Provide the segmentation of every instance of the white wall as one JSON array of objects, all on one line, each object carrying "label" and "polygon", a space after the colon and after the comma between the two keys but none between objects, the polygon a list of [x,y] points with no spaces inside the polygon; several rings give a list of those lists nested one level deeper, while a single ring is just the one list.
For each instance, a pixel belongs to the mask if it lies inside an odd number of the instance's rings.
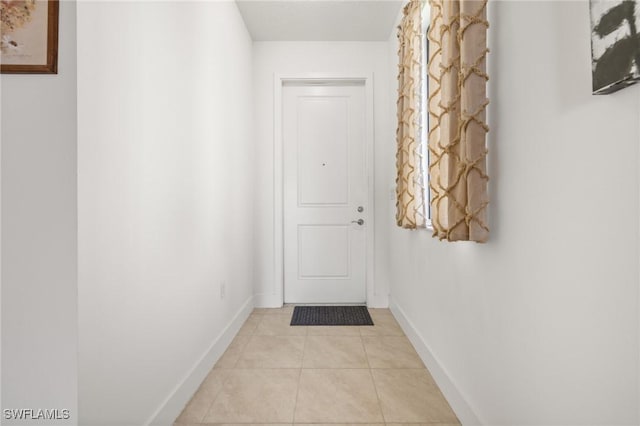
[{"label": "white wall", "polygon": [[[149,421],[169,423],[189,398],[252,305],[252,219],[251,72],[251,41],[234,2],[82,2],[78,9],[79,208],[80,420],[83,425],[135,425]],[[226,297],[221,300],[220,283],[226,280]]]},{"label": "white wall", "polygon": [[[74,1],[60,2],[59,41],[59,73],[55,75],[1,75],[2,199],[2,367],[2,409],[68,409],[72,417],[67,420],[53,420],[47,424],[73,424],[78,422],[77,399],[77,282],[76,119],[76,9]],[[18,423],[4,420],[3,425]],[[32,424],[36,422],[23,421],[18,424]]]},{"label": "white wall", "polygon": [[375,172],[375,254],[374,265],[375,295],[367,301],[370,306],[388,306],[388,238],[389,226],[384,220],[388,215],[388,169],[385,165],[388,156],[393,154],[392,141],[388,140],[389,128],[392,122],[389,112],[388,42],[253,42],[254,84],[254,131],[256,163],[255,186],[256,192],[253,222],[255,227],[254,246],[254,270],[256,301],[260,306],[278,306],[282,304],[282,283],[275,283],[274,257],[274,75],[294,76],[303,74],[360,75],[367,73],[374,73]]},{"label": "white wall", "polygon": [[638,170],[640,134],[640,86],[632,87],[609,96],[591,96],[589,15],[588,2],[490,2],[490,118],[489,151],[491,236],[488,244],[438,242],[427,232],[410,232],[393,227],[391,234],[392,305],[395,313],[412,323],[420,344],[435,358],[430,368],[444,373],[454,408],[468,405],[482,423],[494,425],[589,424],[638,424],[638,349],[639,197]]}]

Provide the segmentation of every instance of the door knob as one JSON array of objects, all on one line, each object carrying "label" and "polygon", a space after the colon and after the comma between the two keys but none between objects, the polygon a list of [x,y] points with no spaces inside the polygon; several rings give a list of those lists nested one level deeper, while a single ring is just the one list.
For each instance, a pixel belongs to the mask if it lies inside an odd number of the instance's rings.
[{"label": "door knob", "polygon": [[359,206],[357,209],[358,212],[363,212],[364,209],[363,206]]},{"label": "door knob", "polygon": [[359,219],[356,221],[351,221],[351,223],[357,223],[358,225],[362,225],[364,224],[364,220],[363,219]]}]

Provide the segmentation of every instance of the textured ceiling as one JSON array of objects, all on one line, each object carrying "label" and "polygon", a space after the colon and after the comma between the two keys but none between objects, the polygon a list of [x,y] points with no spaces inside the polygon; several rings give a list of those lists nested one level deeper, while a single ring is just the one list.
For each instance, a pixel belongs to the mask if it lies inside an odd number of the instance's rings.
[{"label": "textured ceiling", "polygon": [[386,41],[390,36],[401,8],[405,2],[401,0],[382,1],[353,1],[335,0],[327,1],[305,0],[275,1],[235,0],[254,41]]}]

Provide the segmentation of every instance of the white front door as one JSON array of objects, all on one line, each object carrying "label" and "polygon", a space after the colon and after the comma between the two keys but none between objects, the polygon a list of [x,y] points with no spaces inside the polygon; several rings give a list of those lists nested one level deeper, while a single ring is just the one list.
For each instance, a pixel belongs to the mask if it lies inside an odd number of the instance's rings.
[{"label": "white front door", "polygon": [[284,298],[286,303],[364,303],[366,299],[366,229],[370,210],[367,205],[367,180],[365,162],[365,85],[345,85],[325,86],[299,85],[283,85],[284,219]]}]

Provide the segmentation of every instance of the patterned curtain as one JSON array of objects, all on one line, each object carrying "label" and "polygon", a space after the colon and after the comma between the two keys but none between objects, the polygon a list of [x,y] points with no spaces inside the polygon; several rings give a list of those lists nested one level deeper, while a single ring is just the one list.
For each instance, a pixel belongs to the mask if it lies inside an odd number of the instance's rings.
[{"label": "patterned curtain", "polygon": [[396,133],[397,149],[396,159],[397,173],[396,183],[397,207],[396,218],[398,226],[409,229],[425,228],[426,223],[425,212],[425,192],[422,166],[424,149],[421,135],[422,131],[421,120],[422,68],[422,2],[418,0],[412,0],[404,7],[404,16],[398,29],[399,49],[398,98],[397,105],[398,125]]},{"label": "patterned curtain", "polygon": [[429,118],[429,171],[431,198],[431,211],[435,237],[451,241],[468,241],[485,242],[489,235],[486,210],[488,204],[486,164],[486,134],[489,129],[485,122],[485,110],[489,102],[486,96],[486,83],[488,79],[485,60],[487,55],[486,34],[489,25],[486,19],[487,0],[430,0],[431,14],[428,35],[430,56],[428,60],[429,90],[428,104]]}]

